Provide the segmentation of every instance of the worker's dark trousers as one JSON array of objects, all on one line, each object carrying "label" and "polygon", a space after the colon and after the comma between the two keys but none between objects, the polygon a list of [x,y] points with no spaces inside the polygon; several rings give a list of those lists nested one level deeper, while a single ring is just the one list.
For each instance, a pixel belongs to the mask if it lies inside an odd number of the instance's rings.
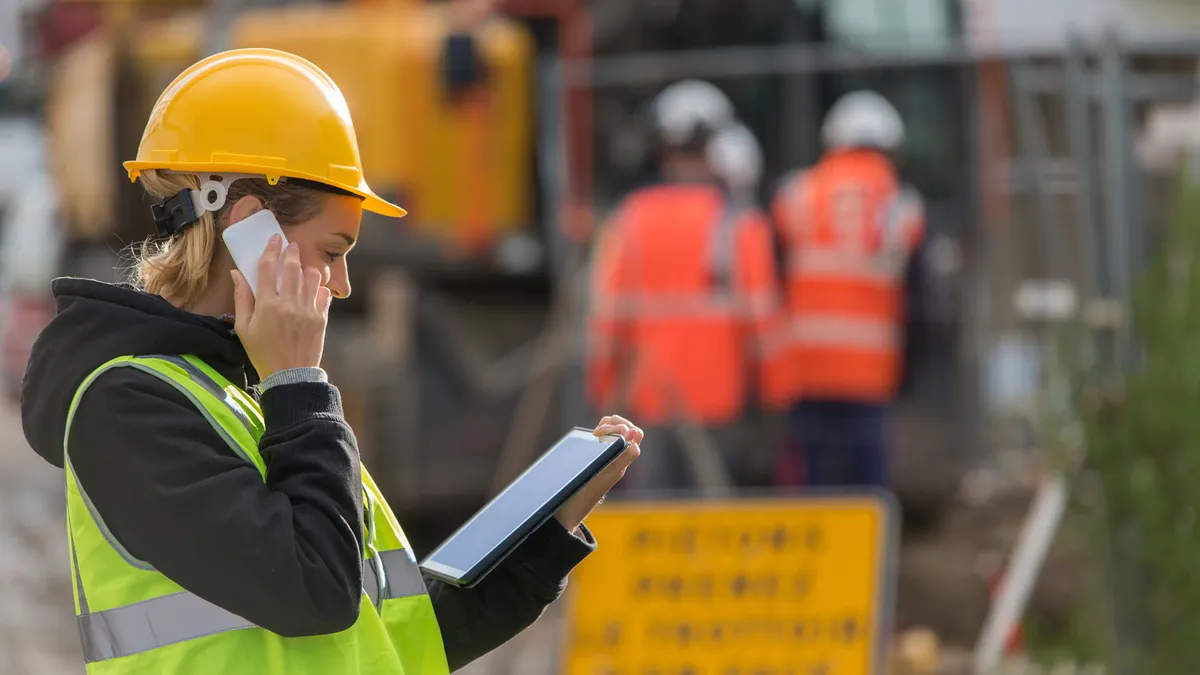
[{"label": "worker's dark trousers", "polygon": [[791,415],[792,441],[788,450],[798,449],[803,455],[805,473],[804,484],[815,486],[888,486],[887,438],[887,405],[831,400],[802,400],[794,406]]}]

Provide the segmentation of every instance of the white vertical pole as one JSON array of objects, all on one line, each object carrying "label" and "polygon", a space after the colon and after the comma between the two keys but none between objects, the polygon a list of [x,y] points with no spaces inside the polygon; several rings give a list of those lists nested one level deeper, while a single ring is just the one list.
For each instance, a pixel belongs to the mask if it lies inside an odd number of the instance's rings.
[{"label": "white vertical pole", "polygon": [[1010,560],[1004,584],[991,608],[977,644],[975,654],[975,673],[985,675],[999,665],[1005,641],[1020,620],[1066,509],[1068,491],[1062,474],[1056,473],[1041,485],[1023,526]]}]

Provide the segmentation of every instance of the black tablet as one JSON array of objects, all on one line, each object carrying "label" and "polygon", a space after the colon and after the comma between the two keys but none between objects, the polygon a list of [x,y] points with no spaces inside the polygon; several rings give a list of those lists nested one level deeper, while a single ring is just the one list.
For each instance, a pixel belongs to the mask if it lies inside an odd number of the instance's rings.
[{"label": "black tablet", "polygon": [[572,430],[432,552],[419,566],[431,576],[456,586],[469,587],[477,583],[535,530],[546,522],[572,496],[597,474],[621,454],[626,444],[624,438],[612,435],[597,437],[588,429],[577,428]]}]

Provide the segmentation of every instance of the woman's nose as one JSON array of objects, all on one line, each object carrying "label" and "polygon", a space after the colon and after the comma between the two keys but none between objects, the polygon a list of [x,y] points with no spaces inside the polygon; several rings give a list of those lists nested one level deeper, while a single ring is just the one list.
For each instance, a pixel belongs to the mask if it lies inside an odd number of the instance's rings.
[{"label": "woman's nose", "polygon": [[351,289],[347,267],[344,262],[340,262],[329,270],[329,277],[325,285],[331,292],[334,298],[339,299],[343,299],[349,297]]}]

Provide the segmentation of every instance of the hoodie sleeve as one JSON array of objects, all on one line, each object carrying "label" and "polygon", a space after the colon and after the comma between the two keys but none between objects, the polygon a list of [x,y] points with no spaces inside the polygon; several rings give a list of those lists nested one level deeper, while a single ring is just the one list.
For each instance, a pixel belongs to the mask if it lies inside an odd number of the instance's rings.
[{"label": "hoodie sleeve", "polygon": [[459,669],[511,639],[537,620],[547,606],[556,600],[565,589],[567,574],[595,548],[596,544],[590,532],[581,524],[579,537],[570,533],[554,518],[532,534],[492,572],[474,587],[461,589],[430,578],[426,580],[451,670]]},{"label": "hoodie sleeve", "polygon": [[257,469],[236,455],[182,393],[152,375],[129,368],[117,368],[100,375],[82,397],[70,431],[70,459],[77,478],[115,538],[132,554],[195,594],[280,635],[289,637],[332,633],[346,629],[356,621],[362,594],[362,503],[359,455],[354,436],[343,417],[338,389],[317,381],[271,386],[260,398],[267,426],[259,448],[268,469],[265,483]]}]

